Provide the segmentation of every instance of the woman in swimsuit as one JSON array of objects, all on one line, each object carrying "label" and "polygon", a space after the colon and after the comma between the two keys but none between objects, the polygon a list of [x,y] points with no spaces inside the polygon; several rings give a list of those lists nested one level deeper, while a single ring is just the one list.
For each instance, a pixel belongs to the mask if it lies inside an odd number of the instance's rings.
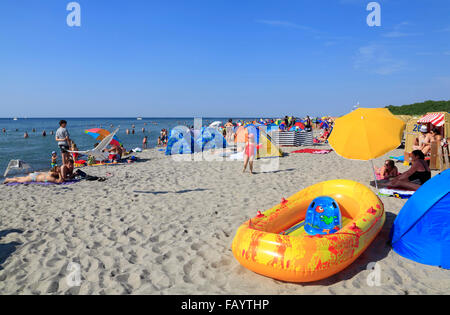
[{"label": "woman in swimsuit", "polygon": [[49,172],[35,172],[28,175],[29,176],[21,177],[9,178],[5,179],[4,184],[13,183],[21,183],[38,182],[42,182],[61,183],[65,181],[61,178],[59,171],[60,170],[56,167]]},{"label": "woman in swimsuit", "polygon": [[400,188],[404,189],[413,190],[413,191],[418,189],[431,178],[431,171],[428,165],[425,160],[425,156],[421,150],[416,150],[412,152],[411,158],[412,160],[412,165],[410,169],[406,172],[390,181],[389,185],[395,188]]},{"label": "woman in swimsuit", "polygon": [[375,170],[377,175],[379,175],[381,179],[386,180],[399,176],[398,168],[395,166],[395,162],[392,160],[386,160],[384,166],[379,169],[377,169]]},{"label": "woman in swimsuit", "polygon": [[419,129],[421,133],[417,139],[416,138],[415,144],[413,147],[414,150],[421,150],[426,156],[431,150],[431,143],[433,139],[433,138],[432,134],[428,132],[428,127],[424,125]]},{"label": "woman in swimsuit", "polygon": [[432,141],[433,142],[438,142],[436,143],[440,144],[443,138],[441,134],[437,128],[435,128],[431,131]]}]

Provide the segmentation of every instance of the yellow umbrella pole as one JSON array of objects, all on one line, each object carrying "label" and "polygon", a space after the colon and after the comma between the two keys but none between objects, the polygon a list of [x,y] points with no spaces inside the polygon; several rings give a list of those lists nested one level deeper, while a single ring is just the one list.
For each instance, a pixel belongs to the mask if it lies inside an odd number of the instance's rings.
[{"label": "yellow umbrella pole", "polygon": [[370,160],[371,162],[373,172],[375,181],[375,183],[377,191],[379,191],[378,185],[377,183],[377,179],[374,165],[373,160]]}]

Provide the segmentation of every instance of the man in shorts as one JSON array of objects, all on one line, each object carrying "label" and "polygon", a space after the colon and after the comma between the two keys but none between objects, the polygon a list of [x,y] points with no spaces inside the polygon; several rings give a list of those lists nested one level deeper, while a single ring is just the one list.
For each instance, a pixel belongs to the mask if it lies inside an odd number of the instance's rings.
[{"label": "man in shorts", "polygon": [[55,138],[61,151],[62,159],[63,164],[67,164],[69,157],[69,153],[68,151],[71,144],[70,136],[69,133],[66,128],[67,124],[66,120],[61,120],[59,124],[60,124],[60,128],[56,131]]}]

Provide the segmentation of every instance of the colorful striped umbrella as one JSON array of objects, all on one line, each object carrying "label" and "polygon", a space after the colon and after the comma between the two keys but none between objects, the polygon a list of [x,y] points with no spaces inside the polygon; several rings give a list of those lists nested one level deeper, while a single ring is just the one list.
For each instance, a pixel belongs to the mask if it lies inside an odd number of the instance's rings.
[{"label": "colorful striped umbrella", "polygon": [[[98,141],[102,141],[105,138],[110,134],[110,132],[104,129],[96,128],[93,129],[85,130],[85,133],[89,135]],[[122,145],[116,134],[111,141],[110,144],[111,145],[119,146]]]}]

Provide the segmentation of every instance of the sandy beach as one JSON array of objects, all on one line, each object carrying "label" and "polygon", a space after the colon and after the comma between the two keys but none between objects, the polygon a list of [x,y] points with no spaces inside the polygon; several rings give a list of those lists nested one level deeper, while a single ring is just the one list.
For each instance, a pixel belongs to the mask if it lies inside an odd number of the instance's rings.
[{"label": "sandy beach", "polygon": [[[369,163],[345,160],[333,152],[327,155],[291,154],[280,159],[279,171],[260,174],[259,168],[264,161],[256,161],[256,175],[242,174],[242,161],[210,162],[206,161],[176,162],[155,148],[139,154],[140,161],[134,164],[83,168],[88,175],[104,176],[111,174],[105,182],[84,181],[66,186],[0,186],[0,215],[3,229],[0,233],[0,294],[260,294],[442,294],[450,292],[450,274],[445,270],[416,263],[399,256],[387,244],[392,223],[406,201],[393,198],[382,198],[387,212],[387,221],[380,234],[366,252],[344,271],[326,280],[305,285],[286,283],[263,277],[244,268],[235,260],[231,251],[231,244],[237,228],[246,220],[271,207],[302,189],[319,182],[332,179],[350,179],[368,185],[373,179]],[[381,272],[381,286],[368,286],[367,279],[371,271],[366,268],[370,262],[377,262]],[[68,266],[71,261],[80,265],[81,286],[68,286]],[[406,167],[398,163],[399,171],[406,171]],[[375,161],[381,166],[386,156]],[[289,154],[297,148],[282,149]],[[400,151],[389,154],[401,155]]]}]

